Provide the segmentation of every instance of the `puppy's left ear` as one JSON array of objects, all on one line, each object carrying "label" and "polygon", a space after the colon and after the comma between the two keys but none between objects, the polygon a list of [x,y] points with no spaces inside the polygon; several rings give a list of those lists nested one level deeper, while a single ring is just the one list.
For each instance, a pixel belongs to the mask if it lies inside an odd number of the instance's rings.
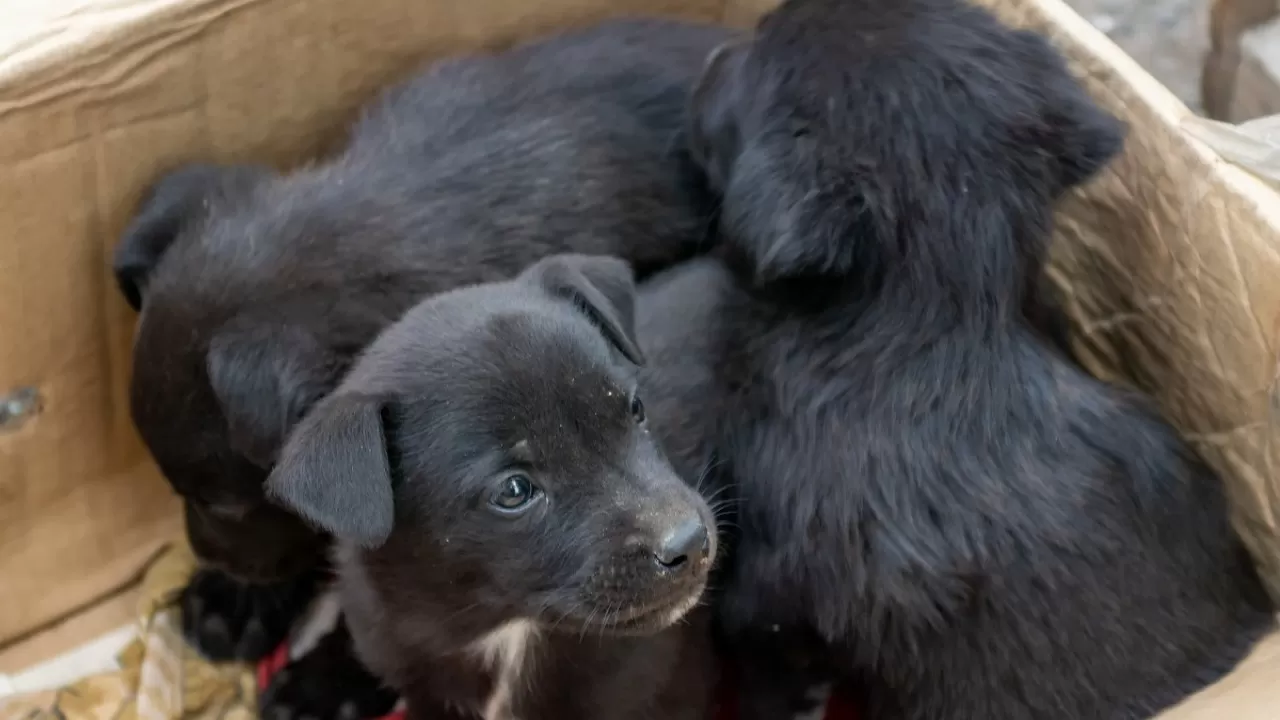
[{"label": "puppy's left ear", "polygon": [[206,359],[206,369],[211,389],[220,404],[232,448],[259,467],[268,468],[274,463],[290,432],[318,401],[337,386],[348,364],[345,358],[306,324],[266,319],[245,316],[233,320],[211,339]]},{"label": "puppy's left ear", "polygon": [[524,273],[525,279],[534,282],[550,295],[570,301],[594,323],[611,343],[630,361],[637,365],[644,365],[644,359],[635,337],[635,302],[636,290],[633,269],[625,262],[615,257],[563,254],[544,259],[529,268]]},{"label": "puppy's left ear", "polygon": [[741,139],[738,114],[742,90],[738,70],[747,50],[747,39],[734,39],[717,46],[706,59],[702,73],[691,95],[688,117],[688,140],[690,153],[703,169],[716,191],[722,191],[728,180],[729,169],[740,151]]},{"label": "puppy's left ear", "polygon": [[200,222],[210,210],[210,201],[216,198],[248,193],[269,174],[269,170],[255,166],[223,166],[197,163],[183,166],[162,176],[148,190],[113,254],[112,269],[119,291],[135,312],[141,309],[147,283],[153,271],[169,248],[175,243],[184,229]]},{"label": "puppy's left ear", "polygon": [[324,532],[367,549],[374,549],[384,544],[393,529],[394,513],[391,468],[382,418],[383,404],[376,398],[353,392],[338,391],[321,401],[302,421],[291,435],[266,483],[267,496],[302,517]]},{"label": "puppy's left ear", "polygon": [[1056,126],[1058,142],[1056,152],[1059,162],[1059,179],[1062,189],[1070,188],[1090,180],[1122,151],[1128,127],[1121,121],[1097,105],[1080,90],[1078,99],[1069,99],[1059,114],[1051,118],[1051,122]]},{"label": "puppy's left ear", "polygon": [[1088,181],[1122,151],[1127,133],[1127,125],[1097,104],[1067,67],[1060,53],[1044,37],[1027,32],[1022,39],[1037,46],[1032,50],[1045,59],[1040,84],[1046,94],[1045,105],[1042,109],[1045,128],[1044,148],[1058,159],[1059,190],[1065,190]]}]

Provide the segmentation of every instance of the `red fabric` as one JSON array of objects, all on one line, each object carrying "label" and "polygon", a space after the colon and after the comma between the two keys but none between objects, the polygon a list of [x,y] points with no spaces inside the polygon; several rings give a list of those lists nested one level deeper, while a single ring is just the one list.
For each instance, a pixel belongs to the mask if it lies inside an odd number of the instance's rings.
[{"label": "red fabric", "polygon": [[263,692],[269,684],[272,677],[277,673],[289,662],[289,648],[287,643],[282,643],[274,652],[259,662],[257,669],[257,675],[256,680],[259,693]]},{"label": "red fabric", "polygon": [[[289,650],[287,645],[283,645],[272,654],[260,662],[257,669],[257,683],[259,692],[264,691],[273,676],[287,664],[289,659]],[[736,696],[731,681],[726,680],[720,691],[720,699],[717,705],[714,720],[737,720]],[[836,696],[831,698],[824,715],[825,720],[858,720],[859,714],[856,708],[847,698]],[[405,720],[404,710],[398,710],[375,720]]]}]

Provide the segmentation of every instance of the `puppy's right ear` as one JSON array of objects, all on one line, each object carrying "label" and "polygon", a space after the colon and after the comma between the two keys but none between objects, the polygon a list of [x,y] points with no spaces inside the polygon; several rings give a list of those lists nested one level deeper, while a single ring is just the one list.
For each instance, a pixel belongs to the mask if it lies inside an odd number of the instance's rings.
[{"label": "puppy's right ear", "polygon": [[317,404],[292,433],[266,484],[267,495],[328,534],[367,549],[374,549],[385,543],[392,530],[394,518],[392,478],[382,419],[382,402],[376,398],[356,393],[336,392]]},{"label": "puppy's right ear", "polygon": [[690,155],[699,163],[717,191],[723,191],[731,165],[740,151],[741,136],[738,121],[739,105],[742,92],[739,69],[747,50],[747,40],[735,39],[718,45],[706,59],[702,73],[691,94],[688,139]]},{"label": "puppy's right ear", "polygon": [[349,362],[323,341],[305,324],[274,321],[246,316],[232,321],[211,339],[206,359],[206,370],[210,385],[221,407],[231,447],[262,469],[272,466],[290,433],[317,402],[337,386]]},{"label": "puppy's right ear", "polygon": [[204,218],[212,198],[245,191],[268,173],[267,169],[250,166],[219,166],[204,164],[191,164],[165,174],[152,186],[143,200],[135,217],[126,230],[114,253],[112,268],[119,290],[135,311],[141,309],[145,288],[152,271],[183,229]]},{"label": "puppy's right ear", "polygon": [[593,322],[616,348],[635,365],[644,365],[644,359],[634,336],[636,290],[633,269],[625,262],[612,256],[593,256],[574,254],[562,254],[543,259],[526,270],[523,276],[553,296],[570,301]]}]

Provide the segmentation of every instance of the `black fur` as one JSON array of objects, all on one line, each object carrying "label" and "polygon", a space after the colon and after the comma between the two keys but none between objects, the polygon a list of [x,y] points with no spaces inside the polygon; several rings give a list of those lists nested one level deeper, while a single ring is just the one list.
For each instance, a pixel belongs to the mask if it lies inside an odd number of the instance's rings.
[{"label": "black fur", "polygon": [[724,29],[663,21],[614,21],[493,55],[442,61],[368,108],[344,153],[327,162],[284,176],[256,167],[190,166],[159,179],[116,252],[115,269],[120,289],[140,313],[130,393],[133,419],[168,480],[187,503],[189,536],[200,560],[246,581],[267,582],[294,576],[318,564],[328,541],[265,500],[261,487],[290,428],[333,387],[365,344],[422,296],[473,282],[509,277],[543,256],[569,250],[617,254],[646,274],[698,252],[708,223],[701,180],[679,141],[688,94],[708,51],[728,36]]},{"label": "black fur", "polygon": [[392,711],[399,696],[370,673],[354,655],[350,634],[344,623],[322,638],[316,646],[276,674],[259,698],[259,715],[264,720],[359,720],[363,718],[379,718]]},{"label": "black fur", "polygon": [[1222,675],[1273,625],[1272,608],[1232,527],[1220,482],[1144,400],[1101,384],[1065,361],[1028,323],[1027,297],[1046,255],[1055,197],[1096,173],[1122,147],[1122,126],[1089,100],[1045,38],[1001,26],[989,13],[954,0],[793,0],[763,19],[753,39],[718,52],[696,94],[692,143],[723,199],[724,256],[693,261],[649,283],[641,298],[638,331],[650,363],[644,381],[656,427],[680,472],[707,472],[735,497],[739,533],[717,602],[721,627],[745,669],[744,713],[776,720],[778,707],[803,710],[811,686],[843,682],[863,695],[867,716],[881,720],[1007,720],[1147,717]]},{"label": "black fur", "polygon": [[284,582],[248,587],[214,570],[200,568],[179,595],[183,634],[190,644],[201,649],[205,656],[216,661],[256,660],[272,652],[286,636],[297,616],[304,611],[314,596],[320,578],[317,573],[308,573]]},{"label": "black fur", "polygon": [[[715,522],[706,503],[674,473],[649,434],[642,403],[637,399],[632,270],[620,259],[571,255],[545,259],[512,281],[476,286],[432,297],[414,308],[373,343],[340,386],[305,417],[286,445],[267,486],[272,496],[338,539],[339,588],[358,652],[370,668],[402,690],[412,718],[471,717],[499,695],[503,672],[486,660],[481,639],[502,628],[526,623],[536,629],[513,664],[508,711],[484,716],[527,720],[704,719],[716,677],[708,627],[698,619],[677,623],[701,596],[716,549]],[[528,483],[514,507],[500,507],[510,482]]]}]

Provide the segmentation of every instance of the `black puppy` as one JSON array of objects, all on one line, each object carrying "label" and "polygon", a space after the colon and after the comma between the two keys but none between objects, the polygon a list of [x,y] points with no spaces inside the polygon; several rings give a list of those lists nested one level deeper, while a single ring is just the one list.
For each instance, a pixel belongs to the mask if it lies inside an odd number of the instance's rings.
[{"label": "black puppy", "polygon": [[327,540],[265,501],[261,487],[290,428],[335,385],[360,348],[422,296],[469,283],[511,276],[546,254],[572,250],[617,254],[646,274],[697,252],[707,226],[700,180],[679,142],[689,92],[709,51],[729,35],[723,28],[631,19],[554,37],[493,56],[473,56],[441,62],[371,107],[354,131],[347,151],[328,162],[283,177],[263,168],[190,166],[158,181],[116,252],[114,267],[122,292],[141,313],[135,343],[131,398],[134,421],[165,475],[185,500],[189,535],[197,554],[211,568],[198,574],[183,596],[185,630],[197,647],[212,658],[257,658],[275,646],[310,593]]},{"label": "black puppy", "polygon": [[745,713],[772,720],[809,709],[813,686],[844,682],[862,694],[869,717],[891,720],[1003,720],[1147,717],[1219,677],[1272,625],[1272,608],[1232,527],[1220,482],[1144,401],[1096,381],[1068,363],[1028,326],[1026,295],[1047,254],[1054,198],[1095,174],[1122,146],[1123,128],[1089,100],[1044,38],[1006,28],[987,12],[954,0],[793,0],[763,19],[751,41],[715,53],[695,96],[693,143],[722,197],[723,261],[704,257],[652,281],[642,297],[637,328],[650,363],[644,382],[654,422],[680,471],[706,466],[736,497],[737,538],[717,602],[719,621],[742,666]]},{"label": "black puppy", "polygon": [[634,285],[628,264],[613,258],[570,255],[545,259],[512,281],[475,286],[432,297],[414,308],[373,343],[338,389],[317,405],[292,434],[267,485],[272,496],[338,539],[340,593],[360,656],[406,695],[409,717],[545,720],[703,719],[716,681],[709,628],[697,620],[672,626],[699,602],[716,549],[715,524],[707,503],[675,474],[650,435],[635,379],[641,356],[634,339]]}]

